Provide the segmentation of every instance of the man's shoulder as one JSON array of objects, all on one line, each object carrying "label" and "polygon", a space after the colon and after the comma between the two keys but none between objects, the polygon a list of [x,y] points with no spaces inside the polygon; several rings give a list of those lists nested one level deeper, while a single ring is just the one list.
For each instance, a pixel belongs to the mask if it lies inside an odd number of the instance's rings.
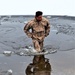
[{"label": "man's shoulder", "polygon": [[48,19],[44,17],[42,17],[42,21],[44,21],[48,22]]}]

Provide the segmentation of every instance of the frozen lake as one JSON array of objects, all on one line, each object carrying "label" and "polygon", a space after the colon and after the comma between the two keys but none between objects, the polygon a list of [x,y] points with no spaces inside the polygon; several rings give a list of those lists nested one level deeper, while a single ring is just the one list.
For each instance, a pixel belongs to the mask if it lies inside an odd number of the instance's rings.
[{"label": "frozen lake", "polygon": [[[21,56],[16,54],[12,54],[9,56],[4,55],[3,52],[6,51],[16,52],[20,50],[20,49],[25,47],[26,46],[32,45],[32,40],[26,36],[26,35],[23,30],[24,27],[26,22],[27,22],[33,18],[34,17],[24,17],[26,16],[22,17],[23,16],[18,17],[12,16],[13,17],[7,16],[9,17],[0,17],[0,75],[75,75],[75,71],[74,73],[75,67],[75,19],[73,18],[66,17],[66,18],[62,16],[61,18],[60,16],[54,17],[50,17],[49,19],[51,27],[50,35],[49,36],[45,38],[44,45],[45,48],[57,49],[57,52],[53,54],[50,54],[42,56]],[[12,72],[12,74],[9,74],[9,70],[13,71]],[[40,60],[42,61],[39,61]]]}]

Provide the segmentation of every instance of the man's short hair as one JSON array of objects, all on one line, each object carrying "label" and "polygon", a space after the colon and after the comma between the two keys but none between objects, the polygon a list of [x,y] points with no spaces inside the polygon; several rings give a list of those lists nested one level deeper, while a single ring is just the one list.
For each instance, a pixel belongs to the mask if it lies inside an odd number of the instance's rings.
[{"label": "man's short hair", "polygon": [[35,15],[37,17],[43,14],[43,12],[41,11],[37,11]]}]

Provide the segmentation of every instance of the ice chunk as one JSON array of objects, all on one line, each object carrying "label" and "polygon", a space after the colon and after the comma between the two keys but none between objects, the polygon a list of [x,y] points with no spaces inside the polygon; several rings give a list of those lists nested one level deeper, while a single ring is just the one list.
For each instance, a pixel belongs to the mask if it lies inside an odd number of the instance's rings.
[{"label": "ice chunk", "polygon": [[10,68],[8,71],[8,75],[12,75],[12,71],[13,72]]},{"label": "ice chunk", "polygon": [[12,51],[4,51],[3,54],[7,56],[10,56],[12,53]]},{"label": "ice chunk", "polygon": [[20,52],[20,56],[24,55],[24,52]]}]

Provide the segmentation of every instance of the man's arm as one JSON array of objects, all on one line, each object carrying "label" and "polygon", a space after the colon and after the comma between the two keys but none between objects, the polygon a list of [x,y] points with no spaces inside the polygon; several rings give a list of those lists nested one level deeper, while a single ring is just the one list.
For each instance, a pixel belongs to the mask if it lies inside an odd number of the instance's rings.
[{"label": "man's arm", "polygon": [[24,32],[28,35],[27,36],[31,38],[32,36],[32,34],[29,30],[32,28],[30,24],[28,23],[27,23],[24,28]]},{"label": "man's arm", "polygon": [[50,29],[50,23],[48,21],[47,24],[45,27],[45,36],[47,37],[49,35]]}]

